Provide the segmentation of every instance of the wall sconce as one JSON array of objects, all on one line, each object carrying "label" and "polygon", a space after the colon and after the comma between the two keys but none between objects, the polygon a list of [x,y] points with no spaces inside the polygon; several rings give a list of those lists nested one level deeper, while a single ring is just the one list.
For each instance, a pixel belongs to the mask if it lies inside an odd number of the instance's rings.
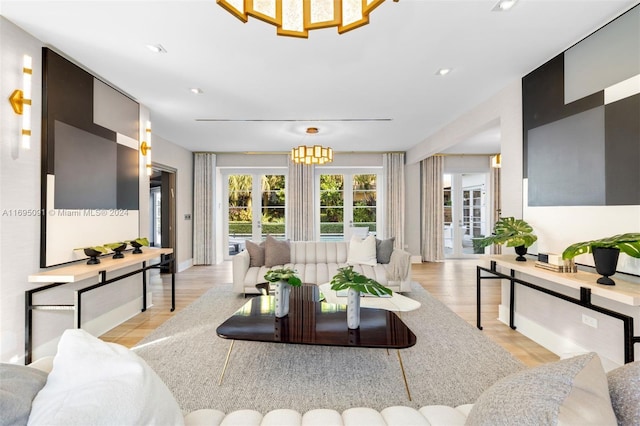
[{"label": "wall sconce", "polygon": [[501,168],[501,154],[497,154],[493,156],[491,156],[491,167],[494,168]]},{"label": "wall sconce", "polygon": [[146,158],[146,164],[147,176],[151,176],[152,172],[151,159],[151,125],[149,121],[147,121],[146,126],[145,132],[146,136],[146,141],[141,142],[140,150],[141,154]]},{"label": "wall sconce", "polygon": [[23,61],[23,86],[22,90],[18,89],[14,90],[9,99],[9,101],[15,113],[22,116],[21,141],[21,147],[24,149],[30,149],[31,127],[31,115],[32,93],[31,89],[32,83],[32,57],[24,54]]}]

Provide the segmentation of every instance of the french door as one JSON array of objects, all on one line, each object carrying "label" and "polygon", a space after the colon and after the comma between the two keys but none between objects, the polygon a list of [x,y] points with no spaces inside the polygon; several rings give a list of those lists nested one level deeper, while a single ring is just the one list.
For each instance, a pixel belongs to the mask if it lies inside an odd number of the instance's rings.
[{"label": "french door", "polygon": [[286,198],[285,173],[275,171],[261,173],[257,172],[235,173],[223,174],[223,180],[226,184],[225,192],[226,206],[224,214],[225,222],[224,226],[225,232],[224,238],[228,248],[228,256],[233,256],[244,249],[246,240],[261,241],[269,234],[279,239],[284,239],[286,230],[286,210],[285,206]]},{"label": "french door", "polygon": [[488,211],[486,205],[489,199],[486,192],[487,173],[460,173],[456,174],[444,174],[444,247],[445,257],[452,258],[471,257],[475,254],[484,254],[484,249],[474,248],[474,240],[487,235]]},{"label": "french door", "polygon": [[320,241],[337,241],[348,240],[354,228],[366,229],[361,235],[371,234],[376,235],[381,219],[378,192],[381,180],[381,173],[376,170],[368,170],[357,173],[350,172],[345,173],[322,170],[317,176],[317,208],[316,221],[317,225],[316,232],[319,237]]}]

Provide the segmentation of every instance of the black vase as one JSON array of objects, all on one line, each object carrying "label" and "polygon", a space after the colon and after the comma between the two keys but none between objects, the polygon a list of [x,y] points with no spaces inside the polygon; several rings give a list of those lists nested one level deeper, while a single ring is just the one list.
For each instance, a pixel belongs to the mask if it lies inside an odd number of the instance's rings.
[{"label": "black vase", "polygon": [[517,246],[515,247],[515,251],[519,256],[514,260],[519,261],[526,261],[526,259],[523,255],[527,254],[527,247],[523,245],[519,246]]},{"label": "black vase", "polygon": [[615,285],[615,282],[608,276],[614,275],[616,271],[618,259],[620,251],[618,248],[602,247],[593,247],[592,252],[597,272],[602,275],[597,281],[598,284],[609,285]]},{"label": "black vase", "polygon": [[132,253],[135,254],[139,254],[144,252],[141,250],[142,244],[139,243],[135,241],[131,241],[130,244],[134,249]]},{"label": "black vase", "polygon": [[126,249],[127,245],[128,244],[122,244],[122,245],[113,249],[114,253],[115,253],[112,258],[115,259],[125,258],[124,257],[123,251]]},{"label": "black vase", "polygon": [[100,262],[100,258],[99,260],[98,258],[102,253],[96,250],[90,248],[86,248],[85,247],[84,252],[85,255],[90,257],[90,258],[87,262],[88,265],[92,265],[101,263]]}]

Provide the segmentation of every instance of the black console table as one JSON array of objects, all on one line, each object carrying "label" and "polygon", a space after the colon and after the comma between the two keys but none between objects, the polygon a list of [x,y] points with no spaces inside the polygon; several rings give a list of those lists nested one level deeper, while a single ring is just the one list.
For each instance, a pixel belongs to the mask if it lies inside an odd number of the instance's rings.
[{"label": "black console table", "polygon": [[[597,274],[580,271],[576,273],[557,273],[535,267],[533,261],[523,262],[515,262],[515,256],[491,256],[490,268],[477,266],[477,328],[482,330],[481,319],[481,280],[504,279],[510,281],[509,306],[509,326],[515,330],[516,326],[514,322],[515,300],[515,283],[614,318],[621,320],[623,324],[624,363],[634,362],[634,343],[640,343],[640,336],[634,336],[634,317],[596,305],[591,303],[591,296],[596,295],[617,302],[633,306],[640,307],[640,284],[632,283],[616,278],[616,286],[604,286],[596,284]],[[575,298],[540,286],[516,277],[516,272],[531,276],[579,290],[579,298]],[[498,271],[497,265],[511,270],[509,275]],[[483,271],[491,275],[482,275]]]},{"label": "black console table", "polygon": [[[33,324],[32,311],[37,310],[61,310],[74,311],[74,328],[81,328],[82,295],[87,292],[137,274],[142,272],[142,312],[146,311],[147,299],[147,281],[145,271],[152,269],[157,269],[168,266],[171,274],[171,311],[175,311],[175,261],[172,248],[153,248],[145,247],[142,253],[134,254],[128,251],[123,259],[113,259],[111,255],[100,258],[101,263],[94,265],[87,265],[85,260],[70,265],[41,272],[28,276],[28,282],[45,284],[25,292],[25,364],[29,364],[32,360],[32,332]],[[98,282],[74,291],[74,299],[73,304],[40,305],[32,303],[34,294],[66,284],[92,279],[97,278]],[[120,269],[140,265],[138,269],[107,279],[107,272],[116,272]],[[147,266],[147,261],[156,258],[161,258],[160,262]]]}]

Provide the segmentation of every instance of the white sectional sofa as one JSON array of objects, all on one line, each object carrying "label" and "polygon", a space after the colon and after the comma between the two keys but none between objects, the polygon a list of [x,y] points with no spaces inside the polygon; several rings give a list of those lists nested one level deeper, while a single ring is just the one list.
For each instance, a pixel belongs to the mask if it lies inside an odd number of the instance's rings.
[{"label": "white sectional sofa", "polygon": [[[246,249],[232,258],[233,270],[233,288],[236,293],[257,294],[256,284],[265,282],[264,275],[271,268],[287,267],[295,269],[304,283],[321,284],[329,282],[336,273],[338,268],[351,264],[356,271],[371,278],[397,292],[411,292],[411,279],[410,254],[404,250],[389,248],[389,244],[393,244],[392,240],[377,241],[378,255],[382,251],[387,251],[387,255],[382,259],[374,254],[373,261],[364,263],[356,254],[348,242],[307,242],[297,241],[287,242],[279,241],[275,242],[268,237],[264,245],[266,264],[260,261],[256,262],[251,254],[252,248],[256,250],[257,245],[247,241]],[[279,263],[268,263],[269,250],[278,246],[281,250],[288,250],[288,257],[284,256],[285,262]],[[380,263],[380,261],[389,259],[387,263]],[[387,248],[381,248],[381,244],[386,244]],[[280,255],[275,258],[284,259]],[[350,244],[355,244],[354,239]]]},{"label": "white sectional sofa", "polygon": [[62,425],[66,426],[114,424],[122,425],[259,426],[347,426],[511,425],[539,425],[543,424],[580,425],[640,425],[640,362],[630,363],[606,374],[596,353],[591,353],[523,370],[501,379],[483,393],[474,403],[453,407],[430,405],[417,409],[406,406],[392,406],[380,410],[364,407],[355,407],[339,412],[329,407],[314,409],[302,413],[292,409],[277,409],[262,413],[249,408],[226,413],[211,406],[188,413],[183,413],[167,387],[149,366],[133,352],[119,345],[103,342],[84,331],[76,329],[64,331],[55,357],[38,361],[29,366],[0,363],[0,424]]}]

